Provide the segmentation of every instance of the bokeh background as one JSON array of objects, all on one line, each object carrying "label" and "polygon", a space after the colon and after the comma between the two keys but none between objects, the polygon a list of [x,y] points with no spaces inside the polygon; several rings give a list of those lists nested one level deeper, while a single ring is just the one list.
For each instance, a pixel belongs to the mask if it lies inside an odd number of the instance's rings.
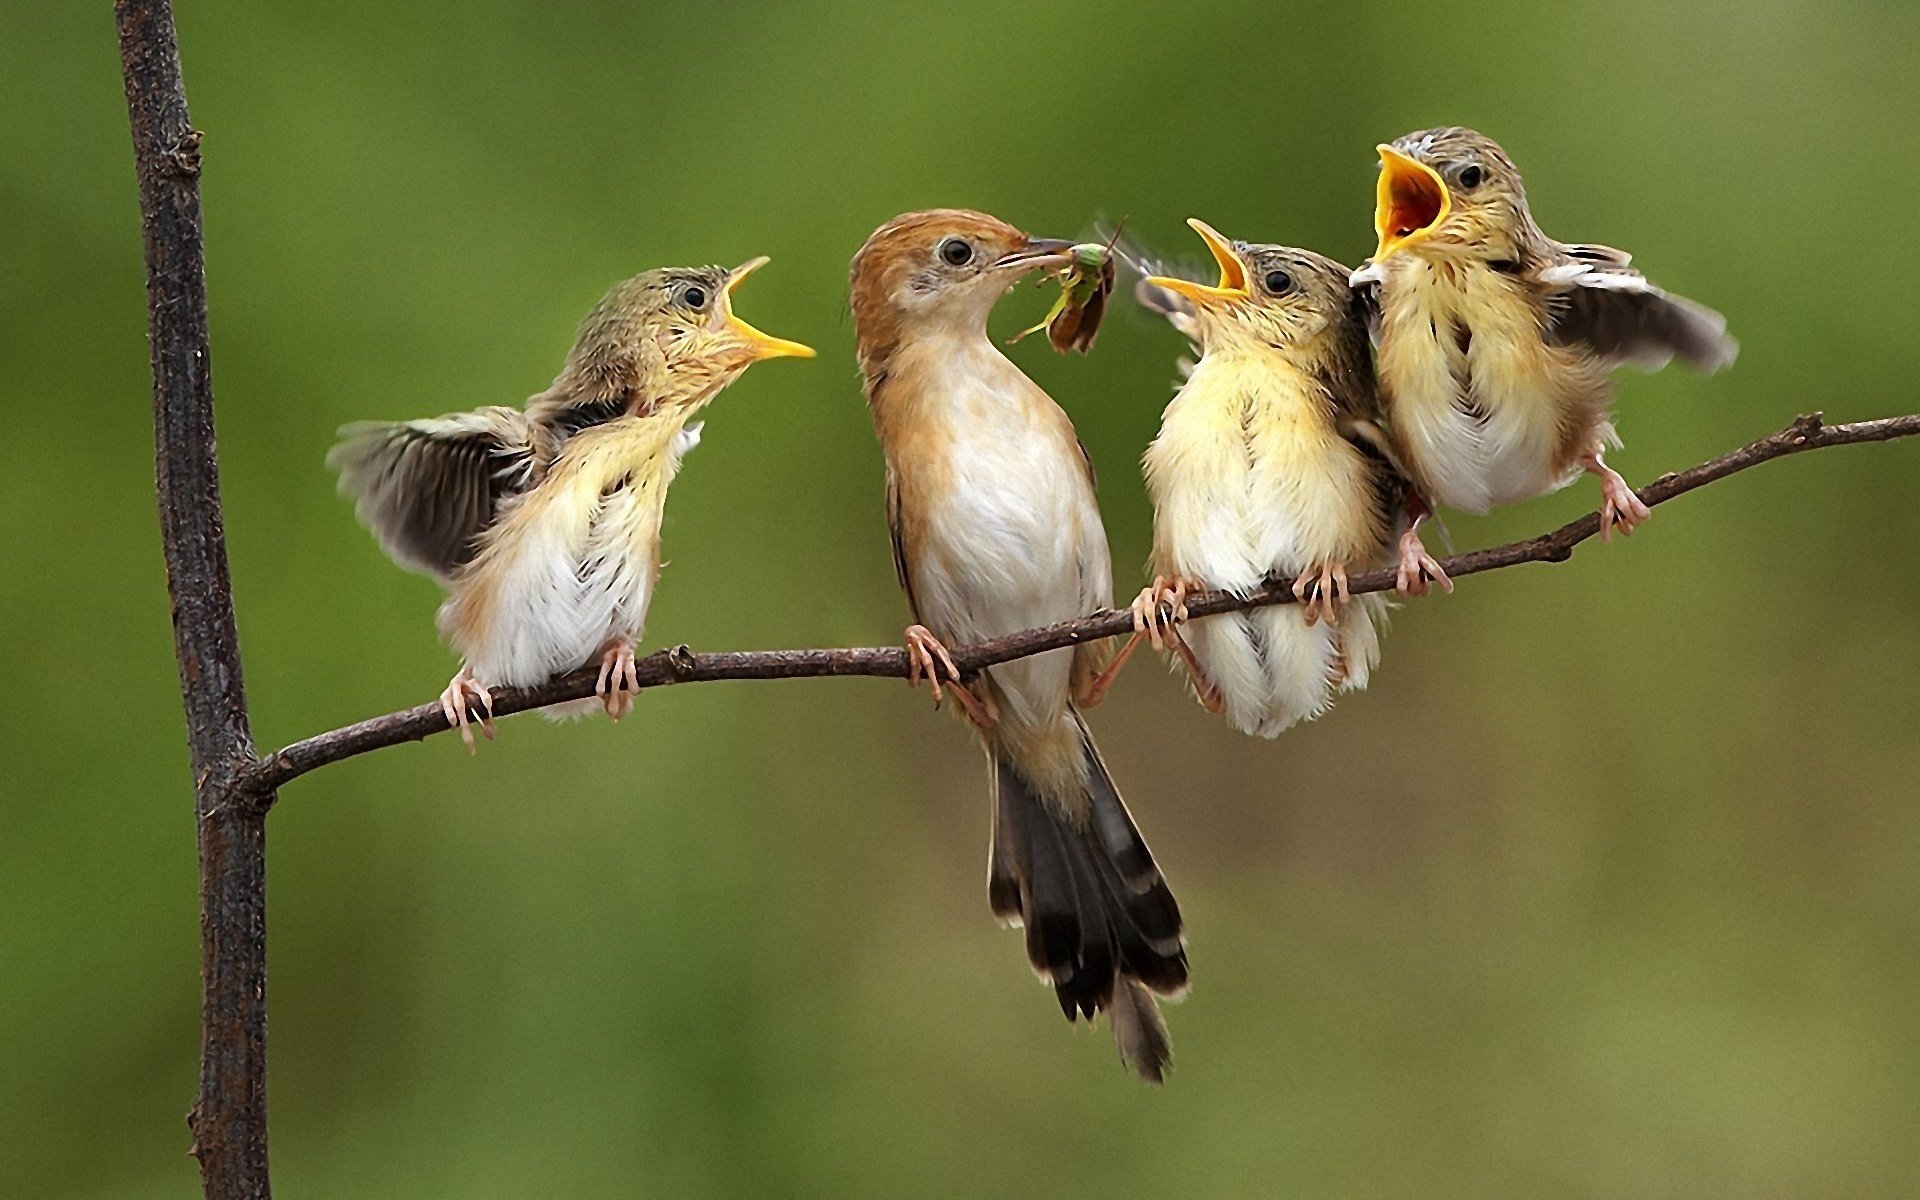
[{"label": "bokeh background", "polygon": [[[1908,1194],[1920,1172],[1919,443],[1834,450],[1762,468],[1666,507],[1632,543],[1465,581],[1455,595],[1401,610],[1374,688],[1272,744],[1230,734],[1153,663],[1134,669],[1092,721],[1188,912],[1196,988],[1171,1015],[1180,1057],[1167,1089],[1136,1086],[1101,1033],[1070,1032],[984,904],[985,770],[961,728],[895,683],[867,680],[707,685],[650,692],[621,727],[514,718],[474,761],[446,737],[350,761],[289,786],[270,822],[273,1158],[285,1195],[358,1197],[1158,1195],[1848,1197]],[[1481,126],[1518,158],[1549,232],[1630,247],[1659,282],[1725,310],[1745,348],[1728,375],[1627,377],[1618,463],[1633,480],[1699,461],[1816,408],[1839,420],[1911,410],[1920,11],[1908,4],[1773,0],[1654,3],[687,5],[476,0],[462,6],[185,0],[179,17],[194,119],[204,129],[212,323],[228,524],[255,728],[264,746],[430,698],[455,666],[432,633],[435,586],[388,564],[321,465],[337,424],[517,401],[551,379],[580,317],[611,281],[656,264],[775,258],[741,295],[750,320],[821,349],[818,362],[761,365],[721,398],[672,498],[652,643],[709,649],[889,643],[903,624],[881,516],[881,464],[857,386],[844,264],[874,224],[915,206],[976,205],[1049,235],[1125,215],[1148,243],[1194,255],[1190,213],[1239,236],[1367,254],[1375,142],[1439,122]],[[0,6],[0,381],[14,438],[1,481],[0,657],[10,686],[0,743],[0,1195],[185,1198],[198,1188],[182,1121],[196,1077],[197,935],[191,804],[155,528],[138,221],[111,17],[104,2]],[[1135,465],[1170,391],[1177,338],[1123,309],[1088,360],[1056,358],[1038,338],[1012,352],[1073,414],[1098,465],[1121,590],[1138,587],[1150,516]],[[1586,485],[1486,519],[1450,518],[1462,550],[1547,529],[1595,504]],[[998,315],[1010,332],[1047,303],[1022,291]]]}]

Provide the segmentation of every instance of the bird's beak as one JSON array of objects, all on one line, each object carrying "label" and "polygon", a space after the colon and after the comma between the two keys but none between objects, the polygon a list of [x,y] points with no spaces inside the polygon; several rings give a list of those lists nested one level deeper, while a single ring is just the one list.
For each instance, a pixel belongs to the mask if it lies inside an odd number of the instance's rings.
[{"label": "bird's beak", "polygon": [[1062,239],[1040,238],[1029,237],[1025,244],[992,263],[989,269],[997,272],[1003,270],[1028,271],[1036,268],[1060,266],[1067,262],[1074,243]]},{"label": "bird's beak", "polygon": [[1446,220],[1451,211],[1451,196],[1440,175],[1427,165],[1383,144],[1376,147],[1383,167],[1378,181],[1375,223],[1378,236],[1377,260],[1428,236]]},{"label": "bird's beak", "polygon": [[1201,237],[1215,258],[1220,270],[1220,282],[1216,287],[1181,278],[1162,276],[1148,276],[1145,283],[1174,292],[1203,306],[1217,305],[1223,302],[1246,299],[1250,294],[1245,266],[1230,241],[1212,227],[1197,218],[1189,218],[1188,223]]},{"label": "bird's beak", "polygon": [[784,356],[807,358],[815,357],[816,352],[806,345],[770,336],[756,329],[733,312],[731,298],[734,290],[742,280],[770,261],[765,255],[750,260],[729,272],[724,288],[722,303],[728,330],[748,347],[755,361]]}]

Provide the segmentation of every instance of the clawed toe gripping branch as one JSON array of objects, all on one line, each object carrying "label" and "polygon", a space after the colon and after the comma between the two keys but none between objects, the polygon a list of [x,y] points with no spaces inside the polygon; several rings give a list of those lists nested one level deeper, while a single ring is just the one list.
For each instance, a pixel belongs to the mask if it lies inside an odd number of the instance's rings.
[{"label": "clawed toe gripping branch", "polygon": [[[189,1122],[206,1196],[223,1200],[267,1198],[265,817],[282,785],[331,762],[446,731],[451,727],[448,708],[435,701],[310,737],[261,758],[254,751],[241,675],[215,455],[199,191],[200,135],[189,123],[169,0],[115,0],[140,191],[154,388],[158,498],[195,792],[201,886],[203,1006],[201,1078]],[[851,676],[910,677],[911,661],[905,647],[696,653],[681,645],[619,666],[627,689],[718,680]],[[1920,414],[1833,425],[1812,414],[1734,451],[1638,489],[1649,508],[1760,463],[1817,448],[1920,435]],[[963,679],[997,663],[1134,631],[1132,612],[1105,610],[1075,620],[950,650]],[[1439,566],[1452,579],[1522,563],[1560,561],[1600,529],[1600,514],[1591,513],[1539,537],[1445,559]],[[491,712],[495,717],[595,695],[602,671],[594,665],[534,688],[495,692]],[[1195,591],[1184,599],[1190,618],[1295,601],[1292,581],[1279,579],[1245,596]],[[1392,566],[1350,577],[1352,595],[1392,589],[1397,571]]]}]

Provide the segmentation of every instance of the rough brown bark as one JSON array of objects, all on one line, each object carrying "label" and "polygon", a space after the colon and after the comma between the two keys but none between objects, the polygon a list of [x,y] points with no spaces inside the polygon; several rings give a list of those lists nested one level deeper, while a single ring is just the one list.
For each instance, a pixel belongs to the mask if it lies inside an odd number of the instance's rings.
[{"label": "rough brown bark", "polygon": [[[908,659],[902,647],[699,653],[682,646],[652,654],[637,664],[642,686],[722,680],[847,676],[907,677]],[[1788,427],[1686,471],[1664,475],[1637,492],[1648,505],[1656,505],[1749,467],[1813,448],[1892,439],[1920,434],[1920,414],[1827,426],[1818,414],[1799,417]],[[266,757],[248,772],[250,786],[258,790],[276,788],[327,763],[445,731],[450,727],[437,703],[432,703],[356,723],[294,743]],[[951,650],[963,674],[1025,656],[1131,631],[1131,615],[1125,611],[1105,610],[1087,617]],[[1448,558],[1441,563],[1451,578],[1457,578],[1522,563],[1564,561],[1578,544],[1598,533],[1599,515],[1591,513],[1539,537]],[[597,671],[591,667],[530,689],[497,691],[494,712],[504,715],[593,695]],[[1288,582],[1277,582],[1243,596],[1219,592],[1195,593],[1187,601],[1192,618],[1294,601]],[[1354,594],[1393,588],[1394,571],[1387,569],[1358,574],[1350,580]]]},{"label": "rough brown bark", "polygon": [[206,1196],[223,1200],[268,1197],[265,1047],[265,883],[264,818],[272,793],[249,786],[254,761],[230,587],[215,448],[198,175],[200,134],[189,123],[169,0],[117,0],[115,7],[138,177],[146,264],[159,512],[196,801],[201,890],[202,974],[202,1066],[198,1097],[188,1117]]}]

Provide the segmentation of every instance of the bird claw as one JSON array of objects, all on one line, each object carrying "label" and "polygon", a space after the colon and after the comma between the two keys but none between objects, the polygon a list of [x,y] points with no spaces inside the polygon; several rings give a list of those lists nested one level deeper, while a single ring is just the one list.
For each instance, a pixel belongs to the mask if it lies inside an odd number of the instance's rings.
[{"label": "bird claw", "polygon": [[1599,537],[1602,542],[1611,542],[1613,528],[1618,527],[1623,536],[1630,536],[1638,526],[1651,516],[1650,509],[1619,474],[1604,463],[1600,453],[1596,451],[1588,456],[1584,463],[1587,472],[1600,476],[1603,499],[1600,515]]},{"label": "bird claw", "polygon": [[477,700],[479,707],[478,721],[484,737],[491,741],[495,739],[493,701],[490,691],[478,681],[464,664],[438,698],[450,728],[457,730],[470,755],[477,753],[472,731],[474,716],[470,709],[470,703]]},{"label": "bird claw", "polygon": [[[944,644],[924,625],[916,624],[905,628],[904,637],[909,669],[908,680],[910,688],[917,687],[923,676],[928,680],[936,709],[941,703],[949,688],[971,722],[983,731],[991,729],[996,722],[994,715],[962,682],[960,670]],[[944,686],[941,679],[942,669],[948,677]]]},{"label": "bird claw", "polygon": [[633,642],[622,639],[611,644],[603,653],[595,691],[610,719],[616,722],[632,711],[634,698],[641,693]]},{"label": "bird claw", "polygon": [[1401,596],[1425,596],[1430,589],[1430,584],[1437,584],[1443,591],[1451,593],[1455,586],[1437,561],[1428,553],[1416,529],[1411,528],[1401,534],[1399,541],[1399,555],[1396,571],[1396,588]]},{"label": "bird claw", "polygon": [[1324,563],[1318,570],[1310,568],[1300,574],[1292,584],[1292,594],[1302,606],[1307,624],[1311,626],[1324,619],[1333,624],[1338,622],[1340,608],[1351,599],[1348,576],[1343,562]]},{"label": "bird claw", "polygon": [[1157,651],[1163,651],[1177,635],[1173,627],[1190,619],[1186,599],[1193,586],[1188,580],[1177,577],[1156,576],[1152,585],[1143,589],[1130,606],[1136,635],[1145,635]]}]

